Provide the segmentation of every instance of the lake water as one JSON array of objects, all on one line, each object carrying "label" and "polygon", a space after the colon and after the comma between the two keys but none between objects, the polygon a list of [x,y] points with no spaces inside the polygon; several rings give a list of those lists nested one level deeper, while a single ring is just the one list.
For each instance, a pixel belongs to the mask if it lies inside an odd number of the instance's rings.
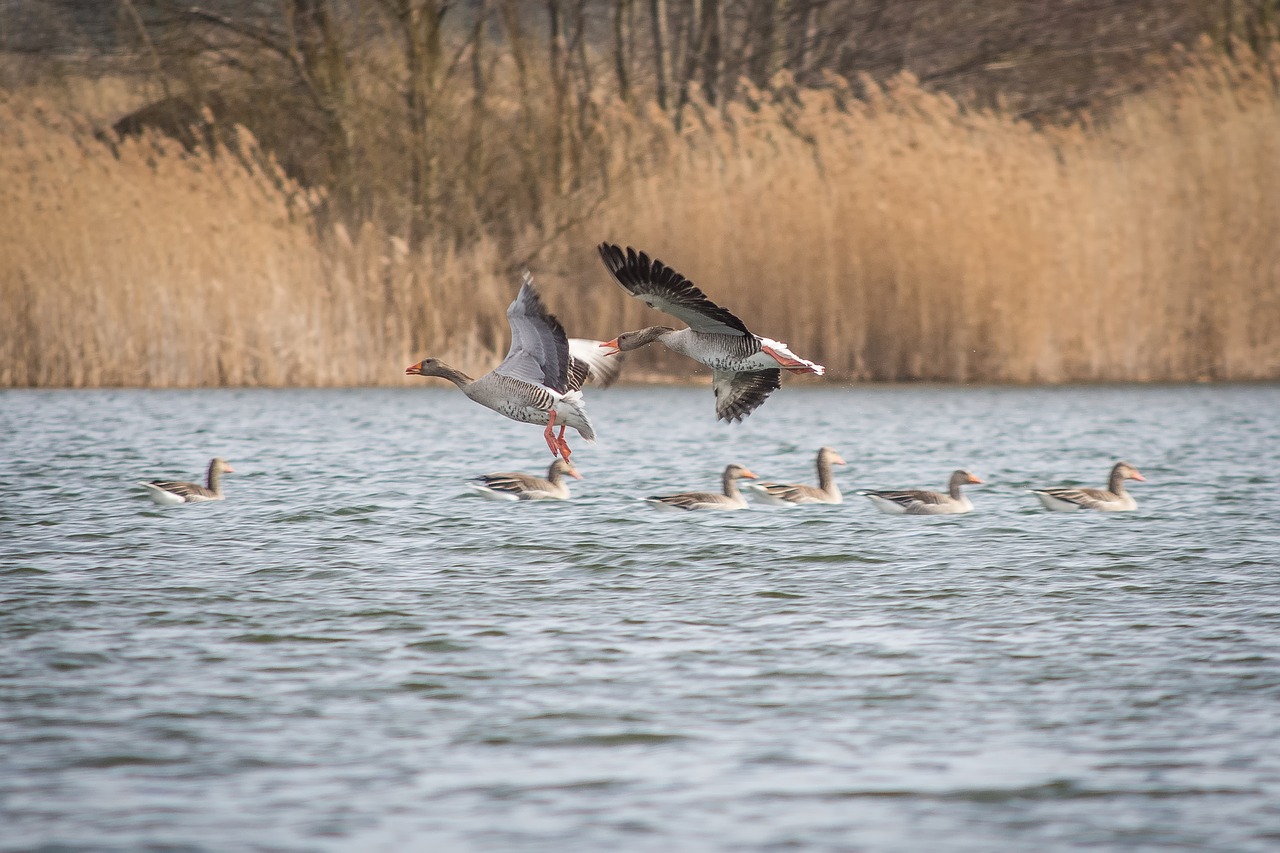
[{"label": "lake water", "polygon": [[[0,848],[7,850],[867,850],[871,851],[1276,850],[1280,845],[1280,387],[1007,388],[786,386],[742,425],[715,424],[709,388],[616,388],[587,394],[600,443],[570,439],[583,480],[568,503],[495,503],[467,495],[465,477],[506,469],[543,473],[550,459],[538,428],[510,422],[428,382],[407,390],[0,391]],[[826,443],[843,453],[843,506],[689,515],[659,513],[636,499],[650,494],[717,487],[723,466],[737,460],[769,480],[813,482],[813,454]],[[1045,513],[1025,488],[1058,483],[1101,485],[1119,457],[1143,471],[1133,514]],[[940,487],[956,466],[981,475],[970,516],[892,517],[878,514],[854,488]],[[234,464],[222,503],[156,508],[132,482],[145,478],[199,479],[214,454]]]}]

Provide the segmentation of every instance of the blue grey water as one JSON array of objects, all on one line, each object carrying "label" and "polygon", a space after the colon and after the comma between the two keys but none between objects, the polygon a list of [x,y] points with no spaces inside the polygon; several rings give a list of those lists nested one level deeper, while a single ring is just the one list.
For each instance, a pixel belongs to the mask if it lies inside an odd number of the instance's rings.
[{"label": "blue grey water", "polygon": [[[0,392],[0,848],[7,850],[867,850],[871,851],[1274,850],[1280,847],[1280,388],[1269,386],[1003,388],[786,386],[742,425],[716,424],[707,388],[616,388],[587,395],[601,441],[570,440],[583,475],[569,503],[495,503],[467,495],[466,477],[502,469],[542,472],[551,459],[537,427],[511,423],[438,385],[392,390],[17,391]],[[724,465],[739,460],[765,479],[810,482],[819,445],[842,452],[843,506],[694,515],[658,513],[637,497],[716,486]],[[851,492],[860,487],[939,487],[956,466],[981,475],[970,516],[886,517]],[[1143,471],[1134,513],[1048,514],[1024,489],[1055,483],[1101,485],[1119,457]],[[225,502],[159,508],[133,482],[145,478],[198,479],[214,454],[233,463]]]}]

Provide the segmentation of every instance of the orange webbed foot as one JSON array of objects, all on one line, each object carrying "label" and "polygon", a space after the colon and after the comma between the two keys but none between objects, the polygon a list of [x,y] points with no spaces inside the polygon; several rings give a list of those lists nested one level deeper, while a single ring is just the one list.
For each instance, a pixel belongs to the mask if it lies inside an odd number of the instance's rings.
[{"label": "orange webbed foot", "polygon": [[[560,455],[560,444],[564,444],[562,437],[558,442],[553,432],[556,421],[556,413],[552,409],[549,414],[549,421],[544,431],[544,438],[554,457]],[[564,425],[561,428],[561,435],[563,435]]]}]

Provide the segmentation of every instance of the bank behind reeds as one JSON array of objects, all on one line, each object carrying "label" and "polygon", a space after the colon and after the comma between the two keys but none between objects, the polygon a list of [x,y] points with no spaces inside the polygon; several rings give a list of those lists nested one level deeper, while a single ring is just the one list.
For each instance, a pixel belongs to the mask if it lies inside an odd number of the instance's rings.
[{"label": "bank behind reeds", "polygon": [[[540,250],[532,264],[553,307],[574,335],[609,335],[655,318],[606,280],[592,250],[600,239],[634,244],[669,262],[760,329],[827,364],[836,379],[1007,381],[1273,379],[1280,376],[1280,108],[1268,70],[1215,59],[1120,107],[1103,126],[1040,130],[1003,114],[967,112],[903,79],[858,101],[841,89],[778,92],[686,124],[685,130],[627,126],[599,137],[618,165],[599,215]],[[367,229],[315,228],[304,195],[270,169],[228,156],[192,155],[154,138],[127,143],[113,155],[83,126],[24,99],[0,104],[0,386],[392,384],[402,382],[404,365],[430,353],[482,371],[506,350],[504,307],[516,287],[512,257],[539,243],[501,251],[485,237],[463,250],[430,243],[418,250]]]}]

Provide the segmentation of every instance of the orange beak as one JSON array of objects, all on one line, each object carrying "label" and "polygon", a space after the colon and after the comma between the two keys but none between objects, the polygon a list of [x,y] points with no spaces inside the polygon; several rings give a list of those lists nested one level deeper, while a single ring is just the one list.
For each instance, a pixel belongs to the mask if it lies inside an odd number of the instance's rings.
[{"label": "orange beak", "polygon": [[1145,482],[1146,478],[1141,475],[1137,470],[1132,470],[1132,479]]},{"label": "orange beak", "polygon": [[756,479],[757,475],[748,470],[744,470],[742,477],[748,479]]},{"label": "orange beak", "polygon": [[567,473],[573,478],[578,480],[582,480],[583,476],[575,469]]},{"label": "orange beak", "polygon": [[983,482],[981,479],[974,475],[970,474],[968,482],[974,484],[982,484]]},{"label": "orange beak", "polygon": [[235,469],[229,465],[224,464],[223,471],[229,473],[234,473]]},{"label": "orange beak", "polygon": [[833,456],[830,461],[834,464],[838,464],[842,465],[847,464],[845,460],[838,456]]},{"label": "orange beak", "polygon": [[419,362],[405,369],[405,375],[421,375],[421,362]]},{"label": "orange beak", "polygon": [[617,337],[607,342],[600,343],[600,348],[606,351],[604,355],[615,355],[620,354],[621,350],[617,342]]}]

